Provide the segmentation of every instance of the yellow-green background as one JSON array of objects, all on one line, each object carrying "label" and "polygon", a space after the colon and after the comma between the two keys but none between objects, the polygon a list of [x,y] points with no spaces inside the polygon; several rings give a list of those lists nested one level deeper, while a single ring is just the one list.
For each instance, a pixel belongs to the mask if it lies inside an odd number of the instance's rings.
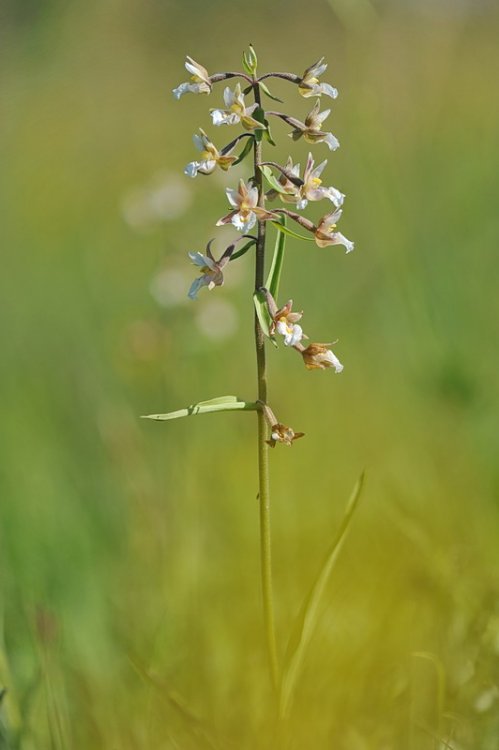
[{"label": "yellow-green background", "polygon": [[[497,396],[499,183],[498,14],[492,3],[369,1],[184,2],[160,0],[2,1],[0,21],[1,150],[0,577],[2,632],[0,685],[9,688],[2,701],[0,748],[142,750],[275,748],[261,628],[254,415],[218,414],[164,424],[141,422],[139,416],[227,393],[255,397],[250,254],[227,272],[227,285],[190,302],[181,299],[193,277],[186,251],[203,249],[209,238],[231,236],[213,224],[227,210],[223,187],[217,176],[190,181],[181,170],[195,156],[190,135],[202,124],[221,146],[237,129],[211,128],[207,109],[221,103],[222,86],[209,97],[172,98],[170,90],[186,77],[183,59],[188,53],[212,71],[239,68],[242,48],[254,43],[262,69],[301,72],[324,53],[330,65],[326,79],[341,90],[328,123],[343,145],[334,155],[319,144],[313,154],[329,160],[326,180],[348,194],[340,229],[357,244],[354,254],[290,240],[281,291],[305,311],[304,328],[316,341],[340,340],[334,349],[346,367],[343,373],[307,372],[293,351],[269,350],[270,400],[279,418],[307,436],[290,450],[280,446],[271,454],[275,592],[279,647],[282,654],[293,620],[338,524],[347,496],[363,467],[367,478],[361,505],[326,596],[286,730],[296,750],[413,750],[450,747],[461,750],[495,750],[499,739],[499,558]],[[185,211],[137,224],[126,207],[148,205],[147,190],[165,181],[172,201],[188,190]],[[287,112],[303,118],[310,106],[293,87],[275,84]],[[279,147],[268,158],[307,155],[278,122],[273,129]],[[151,281],[173,277],[186,287],[162,305],[150,294]]]}]

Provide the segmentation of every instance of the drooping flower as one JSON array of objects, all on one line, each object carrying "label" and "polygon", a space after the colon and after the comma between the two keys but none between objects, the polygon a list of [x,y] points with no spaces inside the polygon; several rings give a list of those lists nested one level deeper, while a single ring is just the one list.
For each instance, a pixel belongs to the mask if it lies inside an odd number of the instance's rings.
[{"label": "drooping flower", "polygon": [[271,438],[266,441],[270,447],[274,448],[276,444],[279,443],[289,446],[297,439],[303,437],[305,433],[301,432],[295,432],[292,428],[279,423],[277,423],[271,426]]},{"label": "drooping flower", "polygon": [[299,85],[299,92],[303,97],[307,98],[324,94],[334,99],[338,97],[338,92],[336,88],[326,83],[319,83],[319,77],[327,70],[327,63],[324,62],[324,57],[305,70]]},{"label": "drooping flower", "polygon": [[224,101],[226,109],[214,109],[210,110],[213,124],[218,126],[224,124],[233,125],[241,123],[245,129],[249,130],[265,128],[263,124],[259,122],[251,116],[258,106],[256,103],[247,107],[245,102],[244,95],[241,90],[241,85],[237,83],[233,92],[228,86],[224,90]]},{"label": "drooping flower", "polygon": [[310,343],[307,348],[296,348],[301,352],[305,366],[309,369],[323,369],[334,368],[336,373],[341,373],[344,368],[339,360],[329,347],[331,343],[326,344],[320,343]]},{"label": "drooping flower", "polygon": [[226,188],[226,192],[229,203],[235,208],[217,222],[217,227],[231,222],[234,227],[243,233],[247,233],[255,224],[257,220],[265,220],[273,218],[273,214],[258,206],[259,193],[256,186],[249,187],[241,178],[237,189]]},{"label": "drooping flower", "polygon": [[318,98],[316,103],[307,116],[304,123],[294,118],[289,118],[295,128],[290,135],[295,141],[302,137],[309,143],[313,144],[323,142],[328,146],[330,150],[336,150],[339,146],[339,142],[333,134],[322,130],[322,124],[331,112],[330,108],[320,113],[320,101]]},{"label": "drooping flower", "polygon": [[346,238],[342,233],[335,231],[337,223],[342,214],[342,209],[338,208],[335,211],[324,216],[316,227],[314,232],[316,244],[320,247],[325,247],[331,245],[343,245],[346,249],[347,254],[354,249],[354,243]]},{"label": "drooping flower", "polygon": [[299,188],[298,195],[299,199],[297,205],[298,210],[304,209],[309,201],[316,201],[327,198],[338,208],[342,205],[345,197],[339,190],[333,187],[323,187],[320,177],[321,174],[327,164],[327,159],[314,168],[314,160],[311,153],[309,153],[303,177],[303,185]]},{"label": "drooping flower", "polygon": [[197,293],[201,287],[207,286],[210,291],[216,286],[221,286],[224,282],[224,278],[222,270],[229,261],[235,246],[234,244],[229,246],[218,261],[216,261],[211,251],[211,246],[213,239],[208,244],[206,250],[206,256],[199,252],[190,252],[189,256],[193,264],[201,269],[201,275],[194,280],[188,292],[188,297],[193,300],[197,298]]},{"label": "drooping flower", "polygon": [[212,86],[209,74],[205,68],[188,56],[186,58],[185,67],[191,75],[190,82],[186,82],[182,83],[172,91],[177,101],[184,94],[189,92],[198,94],[203,93],[210,94]]},{"label": "drooping flower", "polygon": [[289,300],[282,308],[274,310],[275,302],[272,305],[273,297],[267,292],[267,298],[272,321],[270,328],[270,333],[273,334],[276,332],[283,336],[285,346],[296,346],[303,338],[307,338],[298,322],[303,317],[303,312],[292,312],[293,301]]},{"label": "drooping flower", "polygon": [[203,129],[199,128],[200,135],[194,133],[193,140],[196,147],[201,153],[200,161],[195,161],[191,162],[185,167],[184,172],[187,175],[194,178],[199,173],[207,175],[212,173],[217,165],[226,172],[237,158],[236,156],[229,156],[231,149],[225,154],[219,152],[215,145],[211,142]]}]

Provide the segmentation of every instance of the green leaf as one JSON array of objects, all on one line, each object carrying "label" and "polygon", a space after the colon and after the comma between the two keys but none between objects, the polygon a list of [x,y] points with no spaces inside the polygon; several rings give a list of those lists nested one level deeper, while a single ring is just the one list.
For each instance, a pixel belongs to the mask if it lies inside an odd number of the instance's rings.
[{"label": "green leaf", "polygon": [[279,98],[272,94],[267,86],[264,82],[260,81],[259,85],[263,92],[271,99],[280,103],[283,103],[283,100],[279,99]]},{"label": "green leaf", "polygon": [[279,183],[277,179],[274,175],[271,169],[268,165],[264,165],[259,167],[264,176],[266,180],[273,189],[282,194],[286,194],[286,192],[283,188],[283,186]]},{"label": "green leaf", "polygon": [[276,146],[276,144],[272,137],[270,127],[268,121],[269,120],[265,120],[266,128],[264,131],[264,136],[268,143],[274,146]]},{"label": "green leaf", "polygon": [[279,712],[281,717],[287,716],[303,662],[306,650],[309,644],[319,617],[319,609],[329,580],[350,527],[351,521],[358,504],[364,480],[363,472],[359,478],[348,501],[342,521],[334,539],[319,571],[316,579],[304,601],[288,645],[279,693]]},{"label": "green leaf", "polygon": [[253,298],[255,309],[259,323],[265,336],[269,338],[277,348],[277,343],[274,336],[270,334],[270,327],[272,320],[268,308],[267,299],[265,293],[260,290],[254,293]]},{"label": "green leaf", "polygon": [[301,240],[310,241],[314,241],[314,238],[301,235],[295,232],[288,227],[283,225],[278,222],[272,221],[271,223],[282,233],[287,235]]},{"label": "green leaf", "polygon": [[254,137],[248,137],[245,146],[236,160],[232,165],[233,166],[234,166],[240,163],[250,152],[253,146],[254,141]]},{"label": "green leaf", "polygon": [[[282,268],[284,259],[284,255],[286,236],[284,232],[277,232],[275,246],[270,270],[265,285],[273,297],[277,299]],[[283,215],[280,216],[280,225],[285,226],[286,217]]]},{"label": "green leaf", "polygon": [[258,409],[257,404],[253,402],[242,401],[235,396],[223,396],[205,401],[201,401],[179,410],[167,413],[146,415],[141,418],[159,421],[164,421],[201,414],[225,411],[234,411],[238,410],[249,411],[254,411]]},{"label": "green leaf", "polygon": [[231,255],[230,260],[231,261],[232,261],[244,255],[250,249],[252,245],[256,244],[256,240],[252,239],[236,252]]}]

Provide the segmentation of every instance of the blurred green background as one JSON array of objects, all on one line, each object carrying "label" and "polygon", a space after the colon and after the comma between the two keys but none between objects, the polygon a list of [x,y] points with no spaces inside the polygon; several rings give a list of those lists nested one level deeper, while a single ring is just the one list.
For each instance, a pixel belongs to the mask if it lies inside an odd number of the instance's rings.
[{"label": "blurred green background", "polygon": [[[336,529],[351,488],[363,467],[368,475],[361,505],[330,584],[285,734],[289,748],[356,750],[496,750],[499,736],[499,474],[497,428],[499,109],[497,90],[499,15],[493,3],[339,0],[233,2],[2,0],[0,21],[1,149],[1,228],[0,629],[1,749],[94,748],[133,750],[275,748],[261,622],[254,415],[218,414],[165,424],[141,422],[139,417],[230,392],[251,400],[255,393],[250,254],[228,268],[226,285],[191,302],[185,296],[194,273],[186,255],[217,235],[220,249],[231,230],[213,227],[227,208],[223,188],[238,176],[187,179],[182,167],[195,156],[190,136],[201,124],[220,146],[237,131],[211,127],[207,110],[221,103],[222,86],[209,97],[187,96],[175,103],[170,90],[185,78],[184,55],[190,54],[210,71],[238,69],[242,50],[252,41],[262,69],[301,72],[324,53],[330,65],[326,79],[341,91],[328,124],[343,146],[332,155],[319,143],[316,158],[330,157],[326,180],[348,194],[340,230],[357,243],[354,254],[289,241],[281,294],[305,310],[304,328],[318,341],[339,340],[335,351],[346,367],[342,375],[308,371],[284,347],[269,351],[271,404],[282,421],[307,434],[291,451],[279,446],[271,454],[277,630],[282,654],[296,613]],[[272,158],[305,157],[306,146],[291,144],[285,124],[275,124]],[[311,104],[283,83],[274,86],[288,112],[302,118]]]}]

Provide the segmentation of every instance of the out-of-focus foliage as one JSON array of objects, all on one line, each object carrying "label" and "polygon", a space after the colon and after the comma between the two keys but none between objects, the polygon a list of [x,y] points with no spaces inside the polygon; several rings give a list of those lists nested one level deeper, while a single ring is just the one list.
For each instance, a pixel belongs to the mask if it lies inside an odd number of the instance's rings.
[{"label": "out-of-focus foliage", "polygon": [[[494,77],[499,61],[499,20],[492,4],[296,2],[212,3],[188,2],[13,2],[3,2],[0,29],[2,258],[1,274],[0,584],[2,624],[0,654],[1,748],[183,748],[294,748],[495,750],[499,733],[498,493],[497,258],[499,175],[499,104]],[[328,80],[341,91],[329,121],[343,147],[332,155],[319,143],[316,156],[330,157],[328,179],[348,195],[341,231],[356,241],[355,253],[289,241],[279,293],[306,313],[307,328],[324,341],[340,338],[335,350],[345,366],[344,373],[308,372],[291,352],[270,347],[270,401],[280,419],[307,434],[295,447],[272,451],[274,559],[279,639],[283,651],[295,616],[340,522],[345,500],[362,467],[367,475],[365,494],[327,593],[322,615],[301,675],[289,724],[274,738],[261,629],[253,414],[215,414],[163,424],[139,421],[139,415],[171,410],[228,392],[254,400],[251,251],[227,268],[225,285],[191,303],[185,297],[193,276],[186,251],[203,250],[209,238],[229,236],[212,225],[226,209],[223,180],[216,175],[191,181],[181,171],[194,154],[190,136],[200,124],[221,143],[231,132],[210,127],[207,108],[221,104],[221,87],[208,96],[172,100],[171,89],[185,78],[183,55],[191,54],[211,71],[234,68],[250,40],[258,52],[259,68],[302,71],[324,53],[329,61]],[[290,112],[303,117],[310,105],[283,82],[272,87]],[[287,157],[286,125],[276,123],[271,157]]]}]

